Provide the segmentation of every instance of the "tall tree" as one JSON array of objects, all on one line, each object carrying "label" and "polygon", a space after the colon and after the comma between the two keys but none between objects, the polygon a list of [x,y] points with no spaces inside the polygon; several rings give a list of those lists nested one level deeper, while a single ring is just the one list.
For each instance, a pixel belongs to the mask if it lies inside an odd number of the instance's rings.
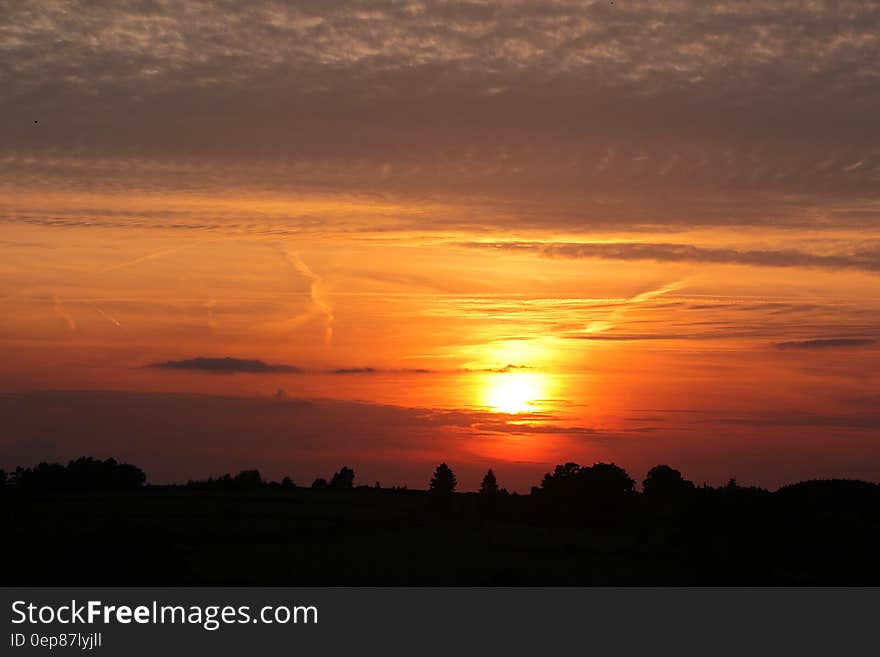
[{"label": "tall tree", "polygon": [[483,495],[497,495],[499,491],[496,477],[491,469],[489,469],[483,479],[480,486],[479,492]]},{"label": "tall tree", "polygon": [[455,474],[447,464],[441,463],[436,469],[434,474],[430,482],[429,490],[432,494],[441,496],[450,495],[454,492],[457,485],[457,480]]}]

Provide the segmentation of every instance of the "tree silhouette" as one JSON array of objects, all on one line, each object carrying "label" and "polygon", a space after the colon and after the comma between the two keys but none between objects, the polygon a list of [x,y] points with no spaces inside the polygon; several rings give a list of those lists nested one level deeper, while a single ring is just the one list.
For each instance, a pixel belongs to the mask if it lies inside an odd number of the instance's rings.
[{"label": "tree silhouette", "polygon": [[635,481],[620,467],[612,463],[597,463],[591,466],[580,466],[572,461],[555,467],[554,472],[545,474],[540,489],[533,489],[533,493],[555,501],[590,500],[613,501],[622,499],[635,491]]},{"label": "tree silhouette", "polygon": [[561,465],[556,465],[553,473],[546,473],[542,481],[540,490],[554,497],[573,497],[578,494],[582,468],[576,462],[568,462]]},{"label": "tree silhouette", "polygon": [[354,470],[344,465],[338,472],[334,474],[331,480],[330,485],[331,488],[342,489],[349,489],[353,488],[355,476]]},{"label": "tree silhouette", "polygon": [[254,469],[255,470],[245,470],[238,473],[233,480],[233,487],[240,490],[253,490],[261,488],[265,485],[263,480],[258,470]]},{"label": "tree silhouette", "polygon": [[7,474],[4,470],[0,469],[0,488],[4,487],[6,485],[7,479]]},{"label": "tree silhouette", "polygon": [[479,491],[481,495],[493,496],[498,494],[499,490],[496,478],[491,468],[489,469],[483,479],[481,483]]},{"label": "tree silhouette", "polygon": [[585,492],[589,495],[604,497],[614,497],[628,494],[635,491],[635,481],[627,474],[625,470],[613,463],[597,463],[592,466],[582,469],[582,476]]},{"label": "tree silhouette", "polygon": [[82,457],[71,461],[66,466],[56,463],[41,462],[34,469],[17,467],[15,475],[15,484],[22,489],[47,490],[129,490],[142,487],[147,478],[141,469],[129,464],[121,464],[111,458],[103,461],[90,457]]},{"label": "tree silhouette", "polygon": [[441,463],[436,469],[434,474],[430,481],[429,492],[435,496],[448,496],[453,494],[457,485],[457,480],[455,474],[445,463]]},{"label": "tree silhouette", "polygon": [[312,489],[324,489],[328,487],[328,483],[325,478],[319,477],[314,480],[311,486]]},{"label": "tree silhouette", "polygon": [[648,496],[667,499],[680,496],[694,490],[694,485],[691,481],[684,479],[680,471],[667,465],[659,465],[652,468],[643,482],[643,492]]},{"label": "tree silhouette", "polygon": [[281,487],[287,489],[297,488],[292,480],[289,476],[285,476],[281,482]]}]

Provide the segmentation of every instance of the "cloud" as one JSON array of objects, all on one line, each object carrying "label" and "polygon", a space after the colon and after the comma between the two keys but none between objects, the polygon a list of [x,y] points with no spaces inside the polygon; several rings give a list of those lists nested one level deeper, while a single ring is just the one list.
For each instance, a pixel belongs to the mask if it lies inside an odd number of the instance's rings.
[{"label": "cloud", "polygon": [[737,336],[719,336],[714,334],[708,335],[666,334],[620,334],[586,333],[584,334],[570,334],[565,337],[572,339],[599,341],[629,341],[652,340],[681,340],[702,338],[703,339],[723,337],[739,337]]},{"label": "cloud", "polygon": [[824,414],[799,411],[799,412],[760,413],[750,417],[720,417],[702,420],[703,424],[728,425],[756,426],[820,427],[847,429],[880,429],[880,415],[873,413]]},{"label": "cloud", "polygon": [[608,439],[614,437],[612,433],[605,432],[589,427],[546,424],[531,424],[507,421],[487,421],[474,423],[472,427],[476,430],[486,432],[518,435],[541,434],[563,435],[594,438],[599,439]]},{"label": "cloud", "polygon": [[197,357],[192,359],[172,360],[150,364],[149,367],[171,370],[189,370],[220,373],[295,373],[300,371],[298,367],[281,364],[269,364],[261,360],[226,357],[222,358]]},{"label": "cloud", "polygon": [[356,375],[363,374],[367,375],[378,374],[424,374],[435,373],[435,370],[424,369],[420,368],[386,369],[371,367],[346,367],[329,370],[329,374],[348,375],[352,374]]},{"label": "cloud", "polygon": [[725,264],[767,267],[797,267],[831,269],[853,269],[874,272],[880,271],[880,248],[873,243],[859,247],[848,253],[826,255],[794,250],[741,250],[729,248],[715,248],[676,243],[610,242],[533,242],[507,241],[503,242],[471,242],[457,243],[463,247],[505,253],[531,253],[550,258],[594,259],[630,261],[681,262],[691,262],[705,264]]},{"label": "cloud", "polygon": [[342,368],[331,370],[331,374],[373,374],[379,371],[372,367],[354,367],[352,368]]},{"label": "cloud", "polygon": [[70,315],[64,307],[59,296],[57,294],[53,294],[52,300],[53,304],[53,310],[65,323],[69,331],[74,331],[78,328],[76,322],[72,315]]},{"label": "cloud", "polygon": [[[42,185],[133,187],[279,192],[358,190],[366,193],[439,194],[489,199],[488,207],[512,206],[504,220],[524,225],[588,226],[655,223],[739,225],[780,221],[827,226],[828,219],[871,226],[879,202],[880,139],[875,128],[877,104],[876,63],[880,57],[880,8],[859,0],[769,3],[634,0],[622,3],[563,1],[476,3],[466,0],[405,2],[272,2],[104,3],[70,2],[5,3],[0,35],[3,146],[0,150],[0,178]],[[500,217],[440,213],[417,221],[423,227],[459,221],[501,223]]]},{"label": "cloud", "polygon": [[818,349],[841,348],[867,346],[875,344],[877,340],[864,338],[828,338],[824,339],[815,339],[799,341],[788,341],[776,343],[776,347],[781,350],[796,349]]},{"label": "cloud", "polygon": [[[148,364],[148,367],[171,370],[190,370],[225,373],[291,373],[314,374],[349,375],[417,374],[451,374],[474,371],[507,372],[514,368],[518,369],[526,366],[509,366],[500,369],[482,370],[434,370],[422,368],[385,368],[364,366],[342,367],[327,369],[311,369],[285,364],[271,364],[259,359],[242,359],[230,357],[217,358],[211,357],[197,357],[189,359],[171,360]],[[107,319],[112,320],[108,315]]]},{"label": "cloud", "polygon": [[106,312],[98,306],[93,304],[94,309],[105,319],[118,328],[121,328],[121,323],[115,318]]},{"label": "cloud", "polygon": [[280,252],[285,260],[310,281],[310,298],[317,311],[324,316],[325,324],[324,338],[325,344],[331,344],[333,333],[334,311],[324,291],[324,284],[323,279],[314,273],[302,260],[298,254],[288,252],[283,246],[279,246]]}]

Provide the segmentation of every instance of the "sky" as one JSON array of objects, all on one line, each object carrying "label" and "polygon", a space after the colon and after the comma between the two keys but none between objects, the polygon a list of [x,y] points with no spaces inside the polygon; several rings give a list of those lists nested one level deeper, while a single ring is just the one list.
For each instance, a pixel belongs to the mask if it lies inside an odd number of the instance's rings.
[{"label": "sky", "polygon": [[526,491],[557,463],[614,461],[640,481],[651,466],[667,462],[698,483],[740,482],[771,487],[818,477],[880,478],[880,4],[842,1],[388,2],[91,2],[34,0],[0,3],[0,468],[93,455],[135,462],[158,484],[257,467],[270,479],[288,475],[302,485],[349,464],[360,483],[425,487],[437,462],[450,463],[464,489],[475,489],[487,467],[511,490]]}]

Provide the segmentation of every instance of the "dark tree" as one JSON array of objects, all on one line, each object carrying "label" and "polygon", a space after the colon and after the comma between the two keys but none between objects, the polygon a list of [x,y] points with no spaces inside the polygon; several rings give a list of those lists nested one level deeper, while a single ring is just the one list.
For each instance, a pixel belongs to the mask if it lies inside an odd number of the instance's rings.
[{"label": "dark tree", "polygon": [[297,487],[289,476],[285,476],[281,482],[281,487],[287,489],[292,489]]},{"label": "dark tree", "polygon": [[33,468],[17,468],[15,477],[17,486],[26,490],[63,490],[69,488],[69,480],[66,468],[62,464],[42,462]]},{"label": "dark tree", "polygon": [[66,467],[60,464],[42,462],[34,468],[17,468],[15,479],[16,485],[24,489],[47,490],[129,490],[141,487],[146,481],[145,474],[138,467],[128,464],[120,464],[113,458],[103,461],[89,457],[82,457],[68,463]]},{"label": "dark tree", "polygon": [[429,492],[436,496],[448,496],[454,493],[457,484],[457,480],[455,474],[445,463],[441,463],[436,469],[434,474],[430,481]]},{"label": "dark tree", "polygon": [[146,477],[140,469],[130,464],[119,464],[116,460],[111,458],[104,461],[88,457],[83,457],[70,462],[67,467],[68,484],[70,488],[86,490],[91,489],[121,490],[138,488],[145,483]]},{"label": "dark tree", "polygon": [[634,491],[635,481],[621,468],[615,464],[597,463],[591,466],[580,466],[576,463],[571,462],[555,466],[554,472],[545,474],[540,489],[533,489],[538,493],[557,499],[591,498],[608,499],[618,498]]},{"label": "dark tree", "polygon": [[236,475],[233,481],[234,485],[233,487],[240,490],[253,490],[262,488],[265,484],[258,470],[254,469],[255,470],[245,470]]},{"label": "dark tree", "polygon": [[338,489],[352,489],[354,483],[355,475],[354,470],[344,465],[338,472],[333,475],[330,483],[330,487]]},{"label": "dark tree", "polygon": [[[564,464],[555,466],[554,473],[546,473],[542,481],[540,490],[554,497],[575,497],[579,492],[582,470],[581,466],[573,462],[568,462]],[[539,489],[532,489],[536,491]]]},{"label": "dark tree", "polygon": [[496,478],[491,468],[489,469],[483,479],[481,483],[479,491],[481,495],[493,496],[499,494],[499,489]]},{"label": "dark tree", "polygon": [[5,471],[1,469],[0,470],[0,487],[2,487],[6,485],[7,479],[7,475]]},{"label": "dark tree", "polygon": [[328,483],[325,478],[319,477],[314,480],[311,486],[312,489],[324,489],[328,487]]},{"label": "dark tree", "polygon": [[643,482],[643,493],[651,497],[667,499],[680,496],[694,490],[694,484],[690,481],[683,478],[680,471],[667,465],[659,465],[652,468]]},{"label": "dark tree", "polygon": [[592,466],[583,468],[581,475],[583,481],[584,491],[587,496],[607,499],[621,497],[634,492],[635,488],[635,481],[627,474],[625,470],[613,463],[597,463]]}]

